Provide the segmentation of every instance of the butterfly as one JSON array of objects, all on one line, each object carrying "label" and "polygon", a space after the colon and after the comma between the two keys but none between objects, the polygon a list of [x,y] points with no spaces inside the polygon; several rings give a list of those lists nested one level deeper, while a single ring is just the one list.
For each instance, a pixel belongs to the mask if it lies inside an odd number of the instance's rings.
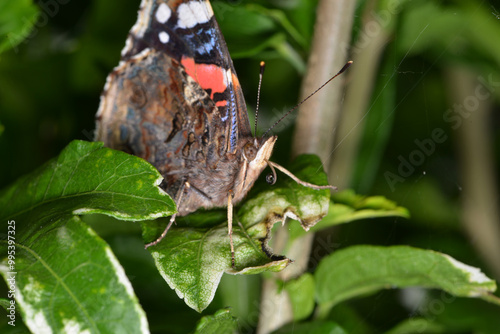
[{"label": "butterfly", "polygon": [[[106,146],[127,152],[143,158],[156,167],[164,179],[160,186],[176,201],[177,214],[173,215],[162,236],[145,247],[156,245],[165,235],[177,216],[184,216],[201,208],[228,207],[228,223],[233,269],[235,264],[232,237],[232,207],[245,197],[263,170],[268,166],[289,172],[282,167],[269,161],[277,138],[273,135],[258,138],[252,134],[242,90],[226,45],[209,2],[204,0],[143,0],[138,15],[138,20],[130,31],[118,65],[108,76],[96,117],[96,139],[104,142]],[[304,185],[322,189],[332,186],[316,186],[303,182]]]}]

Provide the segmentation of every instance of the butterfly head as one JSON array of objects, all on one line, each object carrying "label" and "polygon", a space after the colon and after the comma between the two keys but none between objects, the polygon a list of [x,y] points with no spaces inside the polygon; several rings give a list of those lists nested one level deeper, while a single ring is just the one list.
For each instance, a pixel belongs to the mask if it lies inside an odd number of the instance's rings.
[{"label": "butterfly head", "polygon": [[246,161],[249,165],[249,170],[253,170],[258,171],[259,174],[266,166],[268,161],[271,156],[277,136],[272,136],[261,142],[256,138],[246,144],[243,148],[243,156]]},{"label": "butterfly head", "polygon": [[272,136],[260,142],[257,138],[253,138],[244,145],[242,149],[242,155],[243,159],[242,163],[242,167],[239,172],[240,184],[240,189],[235,194],[240,194],[243,198],[253,185],[255,181],[266,167],[271,156],[277,137],[278,136]]}]

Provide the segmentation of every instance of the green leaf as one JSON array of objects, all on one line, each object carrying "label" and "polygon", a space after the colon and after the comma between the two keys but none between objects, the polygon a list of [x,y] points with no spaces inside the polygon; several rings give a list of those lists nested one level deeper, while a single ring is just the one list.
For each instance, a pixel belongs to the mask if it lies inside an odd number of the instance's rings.
[{"label": "green leaf", "polygon": [[293,3],[293,6],[287,8],[287,14],[290,18],[291,22],[294,26],[306,40],[308,44],[312,38],[316,16],[316,9],[318,4],[318,0],[301,0]]},{"label": "green leaf", "polygon": [[[172,289],[176,291],[180,298],[183,298],[187,305],[199,312],[205,309],[211,302],[223,273],[225,272],[253,274],[268,270],[273,271],[278,271],[285,268],[289,264],[289,259],[280,259],[272,262],[262,251],[257,244],[259,236],[265,237],[266,231],[247,231],[248,235],[238,227],[233,227],[233,236],[236,264],[241,270],[234,272],[231,267],[231,257],[229,239],[227,232],[227,223],[211,228],[172,228],[164,239],[157,245],[148,248],[154,259],[159,272]],[[152,230],[152,224],[142,223],[144,230]],[[155,238],[144,238],[149,241]],[[159,226],[156,221],[154,225]],[[160,227],[157,231],[161,231]]]},{"label": "green leaf", "polygon": [[300,51],[294,49],[289,41],[291,39],[306,49],[307,43],[303,37],[285,15],[283,11],[274,9],[270,9],[254,4],[250,4],[243,6],[237,6],[222,2],[213,2],[212,5],[219,24],[229,48],[230,53],[233,59],[253,57],[258,55],[259,59],[281,57],[289,62],[299,73],[303,73],[305,68],[305,63],[300,54]]},{"label": "green leaf", "polygon": [[[466,30],[468,40],[478,53],[483,54],[487,57],[493,59],[497,68],[500,63],[500,46],[496,43],[491,43],[491,39],[498,35],[500,32],[500,28],[498,25],[498,17],[492,17],[492,10],[486,6],[475,7],[470,3],[464,2],[459,4],[461,11],[467,14],[467,20],[466,27],[475,27]],[[494,10],[497,11],[498,7]],[[492,5],[491,8],[495,8]]]},{"label": "green leaf", "polygon": [[19,308],[14,299],[0,298],[0,305],[5,311],[5,318],[2,313],[3,321],[0,321],[0,332],[3,334],[8,334],[29,333],[29,331],[26,327],[22,321],[21,316],[19,312]]},{"label": "green leaf", "polygon": [[276,38],[270,37],[276,34],[276,26],[272,19],[252,9],[247,6],[235,5],[225,2],[216,1],[212,3],[215,15],[228,46],[231,56],[234,59],[253,56],[276,44]]},{"label": "green leaf", "polygon": [[[315,190],[298,184],[287,176],[282,175],[279,179],[275,186],[265,185],[265,191],[261,191],[258,195],[245,202],[238,214],[242,221],[248,222],[246,226],[261,223],[264,221],[269,220],[274,223],[283,221],[282,217],[292,218],[297,217],[300,222],[303,229],[307,231],[327,215],[329,207],[330,190]],[[318,185],[328,185],[327,177],[322,168],[322,164],[318,157],[314,155],[301,155],[292,163],[289,169],[296,176],[300,179],[307,182]]]},{"label": "green leaf", "polygon": [[[363,219],[386,217],[398,217],[409,218],[409,214],[408,210],[387,199],[382,196],[374,196],[368,197],[356,194],[351,190],[347,190],[332,194],[334,203],[330,202],[330,207],[327,215],[310,230],[316,232],[331,226],[347,223],[358,220]],[[290,240],[294,240],[300,236],[304,235],[304,231],[291,224],[290,229]]]},{"label": "green leaf", "polygon": [[[302,59],[300,55],[287,41],[283,39],[282,43],[277,43],[273,46],[276,50],[276,51],[282,58],[286,60],[296,69],[299,74],[304,74],[306,69],[306,62]],[[280,37],[278,36],[282,34],[277,34],[276,37]]]},{"label": "green leaf", "polygon": [[[108,245],[76,217],[59,219],[37,233],[37,237],[21,244],[17,243],[8,251],[15,250],[15,268],[11,269],[6,257],[0,264],[0,272],[7,282],[15,282],[16,299],[25,323],[33,333],[48,332],[82,332],[87,330],[91,332],[120,332],[127,331],[144,333],[148,332],[148,324],[144,313],[123,270]],[[0,243],[0,254],[6,254],[9,244],[3,239]]]},{"label": "green leaf", "polygon": [[342,327],[337,324],[333,322],[327,321],[316,321],[312,322],[302,323],[294,324],[296,323],[286,325],[278,330],[273,332],[273,334],[328,334],[347,334]]},{"label": "green leaf", "polygon": [[[325,320],[333,321],[343,328],[347,333],[352,334],[361,334],[374,333],[376,332],[373,327],[373,324],[367,321],[364,313],[360,312],[354,303],[341,303],[334,307],[329,311],[328,315]],[[321,307],[317,309],[321,312]]]},{"label": "green leaf", "polygon": [[27,326],[34,332],[46,331],[55,332],[83,331],[96,332],[148,332],[148,324],[144,313],[123,270],[108,245],[74,214],[99,213],[128,220],[140,220],[169,215],[174,211],[174,204],[170,197],[158,187],[161,177],[155,168],[142,159],[103,147],[102,143],[74,141],[65,148],[59,156],[0,192],[0,206],[2,210],[3,231],[10,231],[0,242],[0,273],[8,283],[15,277],[16,302]]},{"label": "green leaf", "polygon": [[212,5],[217,21],[226,40],[233,40],[241,43],[242,39],[246,41],[250,38],[270,33],[276,29],[276,25],[266,11],[259,10],[255,6],[249,5],[246,6],[236,5],[226,2],[217,1],[212,3]]},{"label": "green leaf", "polygon": [[144,160],[119,151],[104,148],[102,143],[96,142],[73,141],[65,148],[57,158],[52,160],[33,173],[19,179],[14,184],[0,192],[0,207],[5,208],[1,213],[1,218],[5,221],[10,217],[18,217],[22,216],[26,218],[19,221],[18,227],[29,225],[33,230],[36,226],[27,222],[37,222],[33,217],[38,216],[48,220],[51,216],[58,217],[64,214],[81,214],[100,213],[124,220],[144,220],[171,215],[175,210],[175,205],[168,195],[158,187],[162,177],[155,168]]},{"label": "green leaf", "polygon": [[10,305],[10,300],[6,298],[0,298],[0,308],[1,306],[4,310],[8,310],[7,309]]},{"label": "green leaf", "polygon": [[385,333],[388,334],[407,334],[420,333],[424,334],[428,333],[431,334],[445,333],[449,333],[448,328],[445,326],[436,322],[436,321],[422,317],[413,317],[402,322],[390,330]]},{"label": "green leaf", "polygon": [[259,275],[223,275],[214,300],[218,301],[219,305],[231,305],[231,313],[235,316],[240,324],[240,332],[244,332],[242,327],[247,328],[256,327],[257,325],[258,317],[256,317],[260,312],[260,305],[259,305],[261,294],[262,277]]},{"label": "green leaf", "polygon": [[32,0],[19,0],[15,1],[4,1],[0,2],[0,53],[12,48],[14,48],[22,42],[30,35],[32,29],[38,18],[39,12],[38,7],[34,4]]},{"label": "green leaf", "polygon": [[408,218],[409,214],[405,208],[399,207],[392,201],[387,199],[382,196],[373,196],[369,197],[357,194],[352,190],[347,190],[333,194],[333,202],[346,205],[358,211],[369,210],[377,211],[376,212],[385,216],[387,212],[391,212],[387,215],[396,215]]},{"label": "green leaf", "polygon": [[[197,226],[172,228],[167,235],[158,245],[149,247],[160,273],[166,281],[190,307],[200,312],[210,304],[223,273],[240,274],[255,274],[266,271],[279,271],[285,268],[291,261],[285,257],[273,255],[267,244],[272,226],[290,216],[300,220],[303,228],[308,229],[327,214],[329,199],[329,191],[309,189],[296,183],[288,177],[282,176],[275,186],[264,185],[266,190],[255,195],[258,190],[253,191],[253,197],[245,202],[238,211],[233,224],[233,239],[235,250],[236,269],[231,268],[231,257],[227,221],[214,223],[211,218],[208,226],[198,223]],[[291,172],[304,181],[320,185],[327,184],[326,175],[321,171],[321,163],[316,156],[306,155],[297,158],[290,168]],[[157,221],[142,223],[144,240],[148,242],[157,238],[165,228],[165,223]]]},{"label": "green leaf", "polygon": [[294,280],[287,281],[285,284],[285,289],[289,296],[291,302],[294,319],[294,321],[299,321],[304,319],[308,317],[312,312],[314,308],[315,303],[314,296],[315,288],[315,284],[313,275],[309,273],[305,273],[298,278]]},{"label": "green leaf", "polygon": [[277,22],[283,29],[285,31],[293,38],[293,40],[304,48],[307,47],[307,43],[304,38],[297,30],[293,23],[290,22],[288,18],[283,11],[275,9],[268,9],[257,4],[253,4],[248,7],[259,13],[263,13],[263,16],[271,18]]},{"label": "green leaf", "polygon": [[493,304],[489,304],[477,299],[463,298],[455,298],[444,293],[435,291],[429,291],[423,299],[419,300],[411,306],[412,312],[412,317],[399,323],[385,334],[436,333],[488,333],[497,334],[500,327],[499,307]]},{"label": "green leaf", "polygon": [[385,217],[389,217],[393,216],[398,217],[409,218],[410,215],[407,209],[399,206],[394,202],[382,196],[371,196],[369,197],[356,194],[351,190],[346,190],[333,195],[333,199],[334,203],[329,215],[324,219],[328,218],[328,220],[324,222],[324,225],[315,228],[321,228],[350,222],[355,220],[371,218]]},{"label": "green leaf", "polygon": [[229,309],[224,309],[220,310],[213,315],[203,317],[199,322],[196,328],[195,334],[222,334],[226,333],[230,334],[235,332],[237,328],[237,322],[235,318],[231,316]]},{"label": "green leaf", "polygon": [[[486,303],[479,299],[453,298],[450,296],[443,296],[443,294],[435,294],[430,295],[424,303],[418,306],[417,312],[426,318],[434,321],[436,325],[440,324],[447,330],[446,333],[454,332],[455,333],[488,333],[497,334],[500,327],[499,309],[498,305]],[[440,310],[443,312],[437,312],[436,306],[442,306],[446,306]]]},{"label": "green leaf", "polygon": [[380,247],[374,246],[354,246],[336,252],[326,257],[321,261],[315,274],[316,286],[316,299],[323,307],[328,308],[348,299],[365,295],[387,288],[417,286],[441,289],[455,296],[472,297],[478,297],[500,305],[500,300],[490,294],[496,290],[496,283],[487,277],[478,269],[464,264],[445,254],[433,251],[420,249],[404,246]]}]

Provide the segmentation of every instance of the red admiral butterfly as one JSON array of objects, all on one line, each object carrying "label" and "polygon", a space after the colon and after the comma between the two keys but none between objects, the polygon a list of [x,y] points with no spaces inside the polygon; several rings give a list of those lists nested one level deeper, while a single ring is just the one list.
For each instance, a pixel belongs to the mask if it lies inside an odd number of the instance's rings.
[{"label": "red admiral butterfly", "polygon": [[[277,137],[257,138],[252,135],[243,94],[225,42],[214,16],[210,3],[205,0],[143,0],[137,22],[131,29],[119,64],[108,77],[97,116],[97,140],[103,141],[108,147],[125,151],[146,159],[156,167],[165,178],[161,186],[176,202],[179,216],[184,216],[201,208],[228,207],[229,233],[231,237],[232,204],[240,202],[246,195],[266,165],[283,168],[269,161]],[[174,215],[164,232],[157,240],[145,246],[155,245],[164,237],[174,220]],[[234,250],[231,248],[233,264],[234,268]],[[308,184],[304,185],[325,188]]]}]

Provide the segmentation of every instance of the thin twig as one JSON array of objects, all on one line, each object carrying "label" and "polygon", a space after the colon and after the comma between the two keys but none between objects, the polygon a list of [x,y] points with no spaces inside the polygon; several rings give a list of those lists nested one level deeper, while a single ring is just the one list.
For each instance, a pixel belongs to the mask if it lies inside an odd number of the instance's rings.
[{"label": "thin twig", "polygon": [[[462,219],[464,228],[470,239],[471,244],[477,249],[496,277],[500,280],[500,211],[498,207],[499,194],[495,186],[497,182],[495,172],[496,170],[492,145],[493,137],[490,126],[491,112],[491,97],[478,104],[477,110],[471,113],[469,118],[463,121],[456,130],[458,135],[457,150],[460,160],[461,179]],[[462,68],[455,67],[448,70],[446,75],[452,103],[460,103],[475,93],[479,84],[476,75]]]},{"label": "thin twig", "polygon": [[[325,82],[345,64],[347,55],[340,50],[340,46],[349,45],[351,37],[352,23],[356,2],[348,0],[320,0],[317,10],[317,17],[313,42],[309,59],[307,72],[302,84],[300,101],[308,96]],[[319,155],[323,164],[328,165],[336,121],[340,112],[342,79],[330,84],[300,107],[297,118],[292,151],[295,156],[304,153],[313,153]],[[290,306],[284,304],[289,302],[284,291],[278,292],[276,285],[266,281],[263,285],[261,302],[262,310],[257,331],[258,334],[267,334],[293,319]],[[313,238],[313,234],[309,233],[305,239],[297,240],[292,247],[294,254],[287,254],[296,261],[275,277],[285,280],[299,275],[306,270]],[[287,234],[286,229],[280,228],[275,237],[279,239],[281,234]],[[281,250],[274,248],[278,254]]]}]

